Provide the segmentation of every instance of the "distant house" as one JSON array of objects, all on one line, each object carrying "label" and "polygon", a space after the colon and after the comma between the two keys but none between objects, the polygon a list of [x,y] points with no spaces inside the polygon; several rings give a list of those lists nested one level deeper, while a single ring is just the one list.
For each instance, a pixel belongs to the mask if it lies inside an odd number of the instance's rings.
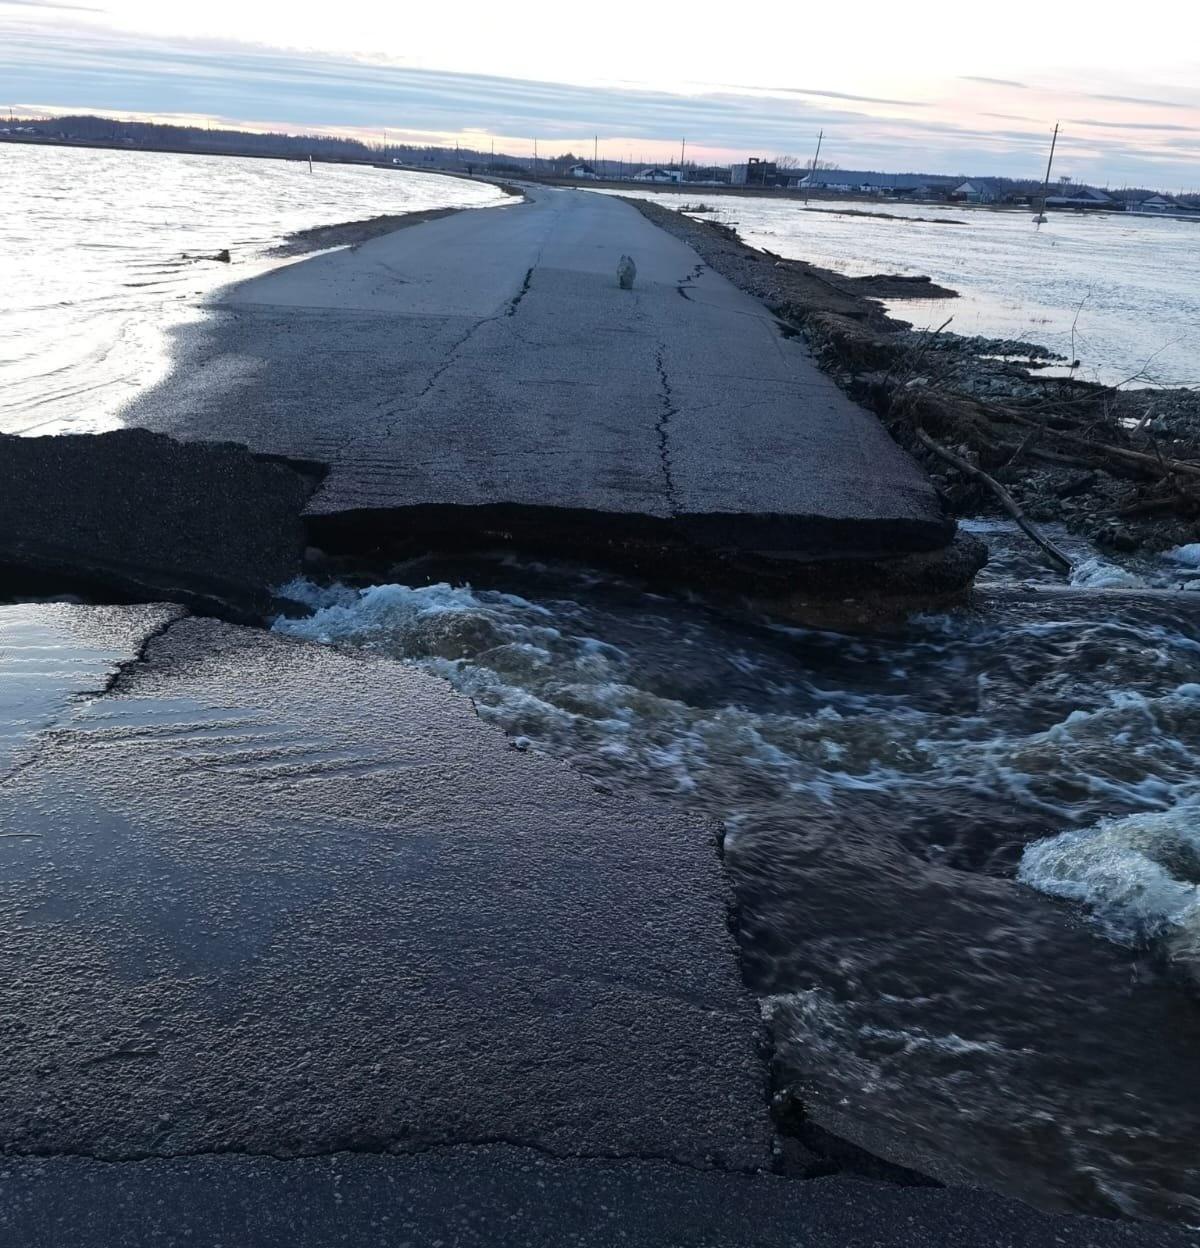
[{"label": "distant house", "polygon": [[953,198],[976,204],[994,204],[1002,202],[1006,196],[1003,190],[997,183],[989,179],[970,179],[956,186],[951,194]]},{"label": "distant house", "polygon": [[573,179],[594,179],[598,176],[593,167],[585,162],[579,162],[566,170],[566,176]]},{"label": "distant house", "polygon": [[950,181],[933,176],[912,174],[896,174],[867,171],[834,169],[813,171],[801,170],[792,172],[788,177],[788,186],[797,189],[832,193],[865,194],[887,197],[922,198],[938,198],[945,194]]},{"label": "distant house", "polygon": [[634,181],[653,183],[678,183],[681,179],[680,170],[666,169],[658,167],[652,167],[641,170],[632,177]]},{"label": "distant house", "polygon": [[1059,187],[1059,193],[1047,195],[1045,203],[1047,207],[1061,209],[1068,208],[1086,210],[1092,210],[1116,207],[1114,200],[1106,193],[1095,188],[1079,186],[1080,187]]},{"label": "distant house", "polygon": [[731,180],[731,172],[729,167],[719,166],[689,166],[686,180],[690,183],[721,184],[729,184]]},{"label": "distant house", "polygon": [[1143,215],[1200,220],[1200,209],[1190,204],[1181,202],[1160,194],[1156,194],[1142,201],[1128,201],[1125,206],[1127,211]]},{"label": "distant house", "polygon": [[775,187],[782,184],[776,162],[752,157],[744,163],[731,165],[729,169],[731,184],[737,186],[750,186]]}]

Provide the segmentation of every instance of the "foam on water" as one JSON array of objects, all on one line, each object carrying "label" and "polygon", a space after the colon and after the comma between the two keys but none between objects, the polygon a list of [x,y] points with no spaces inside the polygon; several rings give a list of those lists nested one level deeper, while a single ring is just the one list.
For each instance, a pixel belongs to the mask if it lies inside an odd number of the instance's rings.
[{"label": "foam on water", "polygon": [[[1102,820],[1090,828],[1069,830],[1026,847],[1017,874],[1021,881],[1047,894],[1086,904],[1110,939],[1133,946],[1150,946],[1200,979],[1200,804],[1185,801],[1169,810]],[[1192,686],[1189,696],[1200,697],[1200,686]]]},{"label": "foam on water", "polygon": [[1133,573],[1099,557],[1091,557],[1075,565],[1070,574],[1070,583],[1074,586],[1086,588],[1145,588],[1145,582]]},{"label": "foam on water", "polygon": [[1165,554],[1165,558],[1174,563],[1190,568],[1200,569],[1200,543],[1190,543],[1170,549]]},{"label": "foam on water", "polygon": [[[705,656],[703,635],[672,638],[673,668],[649,670],[639,649],[601,639],[587,630],[603,623],[577,601],[560,598],[547,605],[510,592],[440,582],[427,585],[321,586],[301,581],[284,587],[284,594],[312,609],[307,617],[278,619],[276,630],[320,642],[368,649],[421,664],[472,697],[482,717],[593,774],[658,792],[697,794],[726,817],[769,807],[785,813],[799,797],[832,807],[849,795],[875,795],[914,819],[929,802],[995,803],[1008,817],[995,817],[991,848],[1010,854],[1014,814],[1058,824],[1084,824],[1108,814],[1167,809],[1200,786],[1200,701],[1188,679],[1200,657],[1200,645],[1168,627],[1098,620],[1081,631],[1077,620],[1028,619],[1010,645],[1031,647],[1031,669],[1013,673],[1004,630],[976,617],[931,616],[916,622],[905,637],[881,642],[778,626],[767,629],[820,654],[822,671],[787,662],[770,644]],[[956,855],[954,829],[947,839],[929,837],[921,852]],[[1043,681],[1038,707],[1016,695],[1023,678]],[[935,670],[956,691],[954,714],[930,680]],[[837,678],[837,667],[873,670],[871,681]],[[1077,674],[1056,666],[1068,654],[1084,666]],[[989,837],[972,832],[975,853]]]}]

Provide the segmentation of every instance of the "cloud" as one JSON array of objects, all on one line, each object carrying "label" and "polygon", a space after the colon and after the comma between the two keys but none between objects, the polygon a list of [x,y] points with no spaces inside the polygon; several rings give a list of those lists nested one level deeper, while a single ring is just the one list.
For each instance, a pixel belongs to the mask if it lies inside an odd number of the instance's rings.
[{"label": "cloud", "polygon": [[102,13],[106,11],[98,7],[71,3],[61,3],[56,0],[0,0],[0,8],[7,7],[25,7],[43,10],[59,10],[92,13]]},{"label": "cloud", "polygon": [[1013,80],[981,76],[962,75],[959,80],[990,85],[1002,86],[1017,89],[1030,89],[1028,84]]},{"label": "cloud", "polygon": [[[436,143],[471,130],[518,154],[528,151],[535,136],[544,153],[585,146],[599,133],[604,154],[661,159],[687,134],[689,149],[718,160],[809,151],[819,127],[825,131],[828,157],[846,167],[972,174],[1002,173],[1031,177],[1044,162],[1042,125],[1010,114],[979,114],[965,98],[957,111],[953,94],[918,116],[899,117],[877,98],[799,88],[717,87],[687,91],[536,81],[483,73],[445,72],[363,58],[338,57],[215,40],[165,40],[103,31],[47,16],[46,21],[0,22],[0,76],[13,103],[62,111],[225,118],[244,127],[379,135],[381,129]],[[1076,178],[1131,180],[1151,166],[1163,173],[1168,137],[1146,139],[1144,152],[1103,124],[1066,137],[1065,150]],[[1195,181],[1195,164],[1182,151],[1170,173],[1176,182]],[[990,129],[987,117],[1009,124]]]},{"label": "cloud", "polygon": [[825,98],[845,101],[897,106],[909,108],[925,108],[930,107],[929,101],[918,101],[869,96],[835,91],[774,86],[763,87],[740,84],[723,84],[734,90]]},{"label": "cloud", "polygon": [[1070,119],[1069,124],[1107,129],[1174,132],[1191,133],[1200,133],[1200,127],[1165,123],[1112,121],[1093,119]]},{"label": "cloud", "polygon": [[1197,109],[1200,105],[1193,103],[1188,103],[1151,98],[1112,94],[1092,93],[1086,93],[1085,98],[1103,101],[1152,106],[1172,109],[1191,110]]}]

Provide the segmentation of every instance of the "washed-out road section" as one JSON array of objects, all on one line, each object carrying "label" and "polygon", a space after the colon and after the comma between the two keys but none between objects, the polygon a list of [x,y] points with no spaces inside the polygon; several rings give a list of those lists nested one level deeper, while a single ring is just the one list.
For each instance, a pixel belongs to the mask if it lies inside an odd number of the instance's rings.
[{"label": "washed-out road section", "polygon": [[559,763],[515,749],[442,681],[383,657],[349,654],[191,615],[178,606],[99,607],[49,603],[0,606],[0,1241],[32,1248],[241,1244],[290,1248],[557,1243],[655,1245],[1172,1245],[1188,1241],[1175,1232],[1043,1215],[990,1194],[827,1177],[804,1182],[776,1177],[759,1017],[739,978],[713,827],[606,792]]},{"label": "washed-out road section", "polygon": [[[697,254],[615,197],[538,187],[526,202],[499,209],[461,213],[301,262],[233,287],[215,304],[206,323],[181,332],[178,364],[167,381],[125,412],[126,423],[188,439],[228,439],[268,453],[325,463],[330,472],[308,505],[308,520],[327,536],[366,522],[374,533],[389,525],[406,534],[499,530],[527,539],[680,541],[697,548],[821,559],[884,556],[941,548],[953,532],[929,481],[869,413],[850,401],[816,368],[803,342],[786,334],[765,307],[704,266]],[[634,290],[619,289],[616,265],[626,253],[638,266]]]},{"label": "washed-out road section", "polygon": [[[513,747],[443,682],[384,657],[343,653],[159,605],[91,607],[63,602],[0,606],[0,1240],[26,1245],[315,1244],[920,1244],[1127,1245],[1177,1242],[1174,1233],[1042,1215],[984,1192],[778,1176],[760,1019],[737,971],[715,827],[596,787],[570,768]],[[528,205],[443,219],[235,287],[185,344],[173,377],[128,412],[133,429],[96,438],[0,445],[5,497],[0,562],[64,578],[80,563],[132,595],[225,604],[282,579],[300,557],[302,509],[312,524],[495,525],[536,537],[537,525],[801,557],[903,553],[944,543],[948,529],[927,482],[870,417],[840,396],[766,313],[625,205],[604,198],[537,191]],[[635,290],[616,287],[619,254],[639,264]]]}]

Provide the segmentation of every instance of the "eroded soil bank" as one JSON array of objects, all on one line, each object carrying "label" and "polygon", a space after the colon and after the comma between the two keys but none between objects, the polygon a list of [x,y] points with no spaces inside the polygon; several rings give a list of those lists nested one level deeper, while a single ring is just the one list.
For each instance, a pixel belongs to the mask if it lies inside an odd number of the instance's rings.
[{"label": "eroded soil bank", "polygon": [[[384,214],[363,219],[313,227],[290,233],[279,243],[268,251],[268,255],[279,257],[292,257],[340,246],[355,246],[382,235],[468,210],[461,207],[445,207],[392,214]],[[498,188],[511,197],[522,198],[523,194],[519,188],[507,183],[493,182]]]}]

